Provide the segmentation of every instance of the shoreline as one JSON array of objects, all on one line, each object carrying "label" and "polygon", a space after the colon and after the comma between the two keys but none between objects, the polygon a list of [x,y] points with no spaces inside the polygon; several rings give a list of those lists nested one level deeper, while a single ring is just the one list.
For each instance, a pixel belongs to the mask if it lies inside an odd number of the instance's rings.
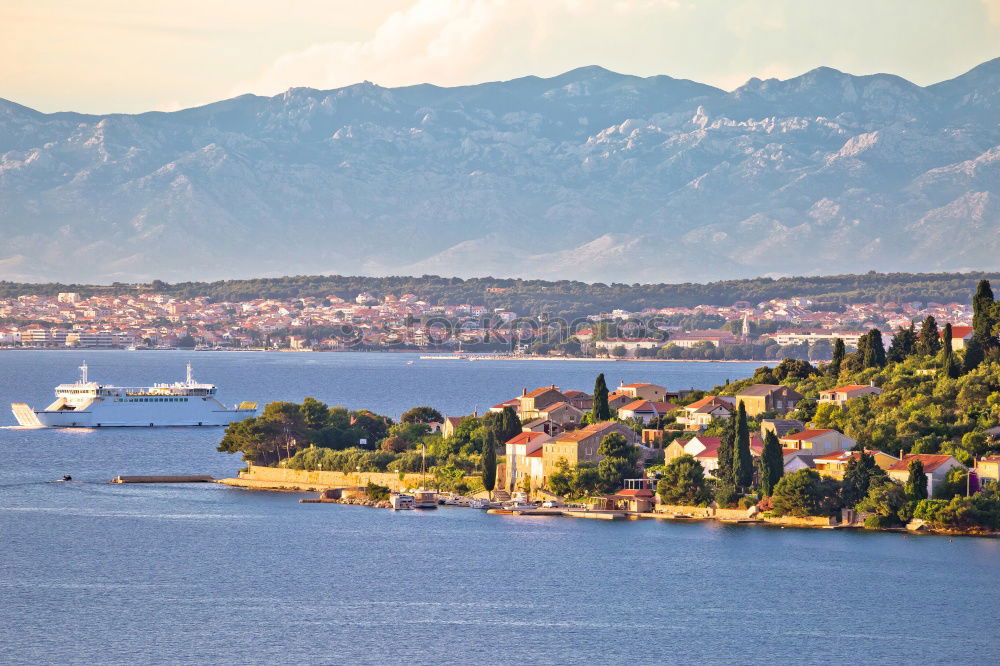
[{"label": "shoreline", "polygon": [[[56,348],[0,347],[0,352],[54,352],[58,353],[75,352],[107,352],[140,351],[144,352],[253,353],[316,353],[320,354],[333,353],[396,354],[434,355],[437,357],[422,357],[417,360],[512,361],[571,361],[580,362],[697,363],[743,363],[778,364],[780,359],[675,359],[641,358],[584,357],[540,356],[525,355],[519,356],[492,356],[488,354],[474,355],[450,356],[450,352],[435,352],[431,350],[344,350],[282,349],[268,350],[255,348],[233,349],[201,349],[171,348],[131,350],[123,348],[111,348],[85,347],[60,349]],[[829,362],[829,359],[818,359],[810,362]]]},{"label": "shoreline", "polygon": [[[719,525],[746,525],[778,529],[847,530],[877,533],[897,533],[907,536],[922,536],[1000,538],[1000,533],[981,530],[953,530],[924,527],[912,531],[904,527],[867,528],[862,525],[833,523],[822,517],[808,517],[804,518],[786,517],[739,518],[729,515],[692,515],[696,512],[707,512],[708,508],[694,506],[688,507],[672,506],[673,509],[684,508],[684,513],[665,511],[639,512],[612,510],[568,510],[537,512],[529,510],[517,510],[497,515],[537,517],[602,518],[608,520],[654,520],[684,523],[715,523]],[[313,482],[265,481],[234,477],[213,480],[214,483],[251,492],[302,493],[321,492],[331,487]],[[314,500],[301,503],[313,503],[372,506],[356,501],[318,501]]]}]

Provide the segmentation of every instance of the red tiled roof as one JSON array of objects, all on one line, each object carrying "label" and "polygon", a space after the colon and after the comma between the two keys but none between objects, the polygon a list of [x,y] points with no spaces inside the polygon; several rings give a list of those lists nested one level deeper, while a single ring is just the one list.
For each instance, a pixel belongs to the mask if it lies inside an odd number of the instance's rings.
[{"label": "red tiled roof", "polygon": [[506,444],[510,444],[514,445],[521,444],[526,444],[540,437],[548,436],[545,433],[533,431],[525,431],[519,433],[507,441]]},{"label": "red tiled roof", "polygon": [[548,391],[554,391],[558,392],[558,390],[550,386],[539,388],[527,393],[525,397],[536,397],[543,394]]},{"label": "red tiled roof", "polygon": [[906,454],[903,458],[888,468],[889,471],[907,471],[909,462],[913,460],[920,460],[923,464],[925,472],[932,472],[952,458],[951,456],[939,454]]},{"label": "red tiled roof", "polygon": [[[972,326],[956,325],[952,325],[952,339],[964,339],[973,333],[974,329]],[[939,331],[939,335],[944,336],[943,326],[941,331]]]},{"label": "red tiled roof", "polygon": [[649,498],[653,498],[653,491],[646,489],[624,489],[617,492],[614,496],[617,497],[626,497]]},{"label": "red tiled roof", "polygon": [[[526,454],[526,457],[539,457],[539,458],[543,456],[543,449],[544,448],[540,447],[535,450]],[[537,433],[540,434],[542,433]]]},{"label": "red tiled roof", "polygon": [[833,389],[829,389],[829,391],[836,392],[845,392],[868,388],[875,388],[868,385],[852,384],[854,385],[847,385],[839,387]]}]

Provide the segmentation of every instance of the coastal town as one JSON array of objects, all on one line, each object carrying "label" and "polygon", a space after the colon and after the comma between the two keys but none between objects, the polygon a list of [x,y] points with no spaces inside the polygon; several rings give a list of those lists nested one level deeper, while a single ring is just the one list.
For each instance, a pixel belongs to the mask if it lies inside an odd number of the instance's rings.
[{"label": "coastal town", "polygon": [[732,359],[829,358],[836,337],[853,349],[862,333],[872,327],[888,332],[930,316],[968,332],[973,312],[968,304],[925,302],[846,303],[836,308],[805,298],[773,299],[758,303],[739,301],[727,306],[705,305],[596,312],[572,321],[555,321],[548,317],[471,303],[449,304],[430,303],[414,293],[378,294],[363,292],[354,295],[217,302],[204,297],[184,299],[153,292],[127,294],[62,292],[52,295],[25,295],[0,299],[0,347],[42,349],[89,348],[171,349],[176,348],[286,350],[475,350],[549,356],[604,356],[621,358]]},{"label": "coastal town", "polygon": [[405,490],[419,469],[422,487],[429,473],[438,492],[499,495],[501,503],[491,508],[501,512],[534,512],[531,496],[551,509],[570,501],[579,509],[637,517],[714,517],[732,520],[793,522],[815,526],[992,531],[1000,530],[1000,384],[1000,307],[985,279],[974,296],[973,328],[967,337],[948,322],[940,329],[931,315],[917,327],[898,327],[887,347],[877,328],[860,335],[853,352],[838,338],[831,361],[819,363],[787,358],[774,366],[760,366],[751,376],[706,390],[679,390],[649,382],[624,382],[610,390],[603,373],[596,376],[593,391],[551,385],[524,389],[481,414],[446,415],[428,406],[413,407],[399,421],[364,410],[350,411],[308,398],[302,403],[270,403],[260,416],[230,425],[217,450],[241,454],[250,465],[232,484],[260,488],[317,488],[326,474],[330,491],[364,493]]}]

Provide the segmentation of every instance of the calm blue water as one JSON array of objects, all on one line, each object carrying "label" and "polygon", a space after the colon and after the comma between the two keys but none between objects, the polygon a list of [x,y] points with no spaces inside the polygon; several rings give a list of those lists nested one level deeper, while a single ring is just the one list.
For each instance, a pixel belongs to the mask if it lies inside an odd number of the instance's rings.
[{"label": "calm blue water", "polygon": [[[297,504],[298,495],[249,492],[211,485],[113,486],[104,482],[119,473],[205,473],[228,476],[241,466],[236,458],[214,452],[220,429],[140,429],[80,431],[29,431],[4,428],[0,438],[0,663],[695,663],[998,663],[1000,654],[996,639],[1000,541],[684,524],[497,517],[466,509],[398,513],[357,507]],[[220,384],[224,401],[316,398],[396,415],[413,404],[429,403],[452,415],[483,408],[527,388],[552,383],[589,390],[598,371],[616,381],[652,381],[672,387],[705,387],[750,373],[753,364],[405,361],[415,358],[401,355],[107,352],[87,354],[93,378],[127,384],[180,378],[187,358],[194,360],[197,378]],[[0,424],[14,423],[5,405],[13,400],[47,405],[54,384],[75,377],[80,353],[0,352]],[[68,472],[78,483],[48,483]]]}]

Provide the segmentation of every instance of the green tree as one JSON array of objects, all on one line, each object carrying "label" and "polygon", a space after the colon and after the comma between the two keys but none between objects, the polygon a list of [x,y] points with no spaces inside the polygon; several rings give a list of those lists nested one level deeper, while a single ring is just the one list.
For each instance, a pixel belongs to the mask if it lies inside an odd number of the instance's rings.
[{"label": "green tree", "polygon": [[661,477],[657,485],[657,493],[664,504],[691,505],[704,505],[711,499],[711,494],[707,487],[702,466],[692,455],[684,454],[674,459],[664,467]]},{"label": "green tree", "polygon": [[799,517],[829,515],[839,507],[838,484],[831,479],[823,479],[814,469],[801,469],[784,476],[776,485],[772,497],[772,510],[778,515],[787,515]]},{"label": "green tree", "polygon": [[943,329],[941,347],[941,360],[942,368],[946,376],[953,379],[957,378],[960,374],[960,367],[954,355],[952,340],[952,324],[946,323]]},{"label": "green tree", "polygon": [[917,340],[917,334],[915,330],[915,326],[912,321],[909,327],[899,327],[892,339],[889,350],[886,353],[887,361],[896,363],[901,362],[916,352]]},{"label": "green tree", "polygon": [[550,491],[557,495],[564,497],[569,496],[574,490],[573,475],[569,467],[568,461],[564,458],[559,458],[555,465],[556,471],[549,475],[547,479],[547,485]]},{"label": "green tree", "polygon": [[764,446],[760,460],[760,483],[761,491],[764,496],[771,496],[775,486],[784,474],[784,461],[782,449],[775,433],[769,429],[765,436]]},{"label": "green tree", "polygon": [[483,437],[481,465],[482,478],[484,489],[488,492],[491,499],[496,483],[497,462],[496,459],[496,441],[494,431],[487,429]]},{"label": "green tree", "polygon": [[838,377],[841,371],[846,354],[846,348],[843,339],[838,337],[834,339],[834,344],[832,356],[832,360],[829,367],[829,373],[831,377],[836,378]]},{"label": "green tree", "polygon": [[984,347],[983,342],[979,335],[974,333],[969,339],[965,347],[965,351],[963,359],[963,373],[967,374],[978,367],[984,361]]},{"label": "green tree", "polygon": [[876,464],[874,456],[862,450],[857,457],[852,456],[847,464],[842,485],[841,495],[846,507],[853,507],[860,501],[867,496],[872,483],[878,483],[887,478],[886,472]]},{"label": "green tree", "polygon": [[976,292],[972,300],[973,310],[973,337],[978,339],[982,351],[988,351],[998,346],[998,342],[996,337],[997,317],[992,289],[988,280],[984,279],[978,283]]},{"label": "green tree", "polygon": [[733,484],[740,489],[748,489],[753,481],[753,460],[750,448],[750,437],[745,406],[741,400],[738,405],[736,426],[735,449],[733,460]]},{"label": "green tree", "polygon": [[923,463],[917,459],[909,461],[908,468],[908,478],[904,488],[906,496],[912,501],[916,502],[928,498],[927,484],[928,480],[924,468]]},{"label": "green tree", "polygon": [[[868,331],[867,335],[867,341],[864,347],[864,353],[862,358],[863,368],[880,368],[886,366],[886,355],[881,332],[878,328],[873,328]],[[859,352],[862,350],[859,345]]]},{"label": "green tree", "polygon": [[604,437],[599,445],[597,453],[604,457],[598,464],[597,470],[603,490],[609,493],[621,488],[623,479],[636,476],[635,464],[638,459],[639,452],[637,447],[630,445],[625,437],[621,433],[613,432]]},{"label": "green tree", "polygon": [[329,425],[329,408],[326,404],[311,397],[306,397],[300,407],[300,411],[304,420],[305,426],[311,430],[321,430]]},{"label": "green tree", "polygon": [[502,412],[502,420],[501,425],[504,436],[504,442],[514,437],[522,431],[522,425],[516,411],[511,406],[505,406]]},{"label": "green tree", "polygon": [[400,423],[423,423],[425,424],[434,422],[443,423],[444,419],[441,413],[437,410],[429,406],[418,406],[410,409],[403,413],[400,418]]},{"label": "green tree", "polygon": [[917,351],[923,356],[934,356],[939,352],[941,344],[936,320],[933,316],[929,316],[923,320],[919,336]]},{"label": "green tree", "polygon": [[737,411],[733,409],[723,429],[717,451],[718,463],[717,469],[715,474],[720,483],[735,487],[735,469],[737,422]]},{"label": "green tree", "polygon": [[[858,503],[856,507],[858,511],[873,514],[879,517],[872,526],[881,527],[888,527],[902,522],[900,514],[909,512],[905,511],[908,501],[902,485],[884,476],[878,479],[873,479],[867,494]],[[871,524],[866,520],[866,528]]]},{"label": "green tree", "polygon": [[593,423],[610,420],[611,414],[608,399],[608,389],[605,380],[604,374],[600,372],[595,381],[591,414]]}]

